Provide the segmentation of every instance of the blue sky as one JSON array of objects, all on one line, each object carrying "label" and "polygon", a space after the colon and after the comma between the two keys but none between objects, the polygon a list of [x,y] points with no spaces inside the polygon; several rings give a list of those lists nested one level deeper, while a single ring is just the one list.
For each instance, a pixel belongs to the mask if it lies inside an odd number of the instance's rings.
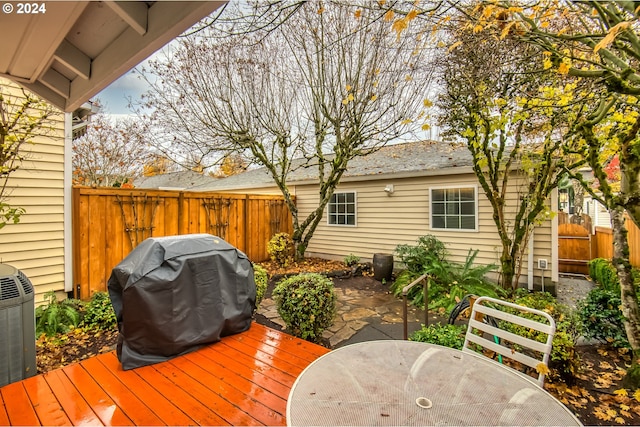
[{"label": "blue sky", "polygon": [[134,102],[140,99],[140,97],[147,89],[147,85],[145,81],[139,78],[137,74],[129,71],[98,94],[95,98],[99,98],[104,106],[103,111],[108,114],[119,115],[126,115],[131,114],[131,110],[127,107],[130,97]]}]

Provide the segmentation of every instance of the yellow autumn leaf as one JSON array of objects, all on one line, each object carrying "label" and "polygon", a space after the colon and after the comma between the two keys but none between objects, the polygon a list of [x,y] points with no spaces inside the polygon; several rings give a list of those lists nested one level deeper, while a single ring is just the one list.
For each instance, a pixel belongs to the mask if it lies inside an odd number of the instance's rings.
[{"label": "yellow autumn leaf", "polygon": [[628,396],[628,394],[627,390],[623,388],[624,389],[619,389],[614,391],[614,394],[620,396],[624,396],[624,397]]},{"label": "yellow autumn leaf", "polygon": [[402,121],[401,124],[404,125],[410,124],[413,121],[410,119],[406,119]]},{"label": "yellow autumn leaf", "polygon": [[354,16],[357,20],[358,19],[361,17],[362,12],[363,11],[359,9],[354,12]]},{"label": "yellow autumn leaf", "polygon": [[430,125],[426,123],[422,125],[421,129],[424,131],[426,131],[430,129]]},{"label": "yellow autumn leaf", "polygon": [[384,16],[384,20],[387,22],[391,22],[393,19],[395,15],[393,11],[391,10],[390,10],[386,12]]},{"label": "yellow autumn leaf", "polygon": [[482,31],[484,27],[481,25],[479,24],[474,26],[473,31],[475,33],[481,32]]},{"label": "yellow autumn leaf", "polygon": [[405,81],[409,81],[413,80],[412,76],[410,75],[406,75],[405,77]]},{"label": "yellow autumn leaf", "polygon": [[371,96],[370,100],[373,101],[377,100],[378,96],[377,98],[377,94],[376,96],[375,94]]},{"label": "yellow autumn leaf", "polygon": [[322,14],[324,11],[325,10],[324,7],[320,7],[322,8],[318,9],[317,13],[320,14]]},{"label": "yellow autumn leaf", "polygon": [[550,24],[548,21],[545,21],[540,24],[541,29],[542,28],[548,28]]},{"label": "yellow autumn leaf", "polygon": [[353,101],[354,99],[354,97],[352,93],[349,93],[347,97],[348,102],[349,101]]},{"label": "yellow autumn leaf", "polygon": [[630,21],[624,21],[619,23],[610,29],[606,36],[594,47],[594,53],[597,53],[599,50],[608,46],[613,42],[618,34],[622,31],[630,26]]},{"label": "yellow autumn leaf", "polygon": [[413,9],[406,15],[406,19],[409,21],[415,19],[418,14],[417,10]]},{"label": "yellow autumn leaf", "polygon": [[565,62],[561,62],[558,68],[558,73],[564,75],[568,74],[569,70],[569,67]]},{"label": "yellow autumn leaf", "polygon": [[536,366],[536,370],[539,374],[548,375],[550,371],[547,365],[541,362],[542,363],[537,364]]},{"label": "yellow autumn leaf", "polygon": [[613,417],[617,416],[617,411],[613,409],[607,409],[606,412],[607,415],[611,417]]},{"label": "yellow autumn leaf", "polygon": [[424,99],[423,102],[424,107],[428,107],[426,108],[433,106],[433,103],[428,99]]},{"label": "yellow autumn leaf", "polygon": [[392,30],[395,31],[398,37],[399,38],[401,34],[407,27],[407,21],[404,19],[397,19],[392,25]]},{"label": "yellow autumn leaf", "polygon": [[346,105],[350,102],[346,99],[344,99],[342,102],[343,105]]},{"label": "yellow autumn leaf", "polygon": [[348,92],[350,91],[352,87],[350,85],[346,85],[345,87],[347,92]]},{"label": "yellow autumn leaf", "polygon": [[516,23],[516,21],[512,21],[504,27],[501,33],[500,38],[502,41],[509,33],[509,32],[511,29]]},{"label": "yellow autumn leaf", "polygon": [[638,389],[634,392],[633,396],[636,401],[640,402],[640,389]]},{"label": "yellow autumn leaf", "polygon": [[614,421],[620,424],[626,424],[626,422],[624,418],[620,417],[617,417],[613,420],[616,420]]},{"label": "yellow autumn leaf", "polygon": [[373,82],[372,85],[375,89],[378,85],[379,83],[379,80],[378,82],[377,80]]},{"label": "yellow autumn leaf", "polygon": [[458,41],[454,43],[448,48],[448,52],[452,52],[455,48],[461,45],[462,45],[462,41]]},{"label": "yellow autumn leaf", "polygon": [[386,0],[378,0],[378,4],[381,6],[385,6],[384,5],[386,2]]}]

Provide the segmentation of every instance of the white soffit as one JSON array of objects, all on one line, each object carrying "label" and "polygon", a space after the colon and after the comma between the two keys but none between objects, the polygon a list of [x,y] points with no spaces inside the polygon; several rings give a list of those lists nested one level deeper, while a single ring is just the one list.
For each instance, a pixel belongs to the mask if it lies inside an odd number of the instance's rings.
[{"label": "white soffit", "polygon": [[[3,2],[3,9],[0,16],[0,75],[17,82],[66,112],[73,111],[114,81],[176,37],[223,5],[225,1],[51,1],[31,3],[27,11],[25,4],[12,1]],[[12,13],[7,13],[7,3],[13,7]]]}]

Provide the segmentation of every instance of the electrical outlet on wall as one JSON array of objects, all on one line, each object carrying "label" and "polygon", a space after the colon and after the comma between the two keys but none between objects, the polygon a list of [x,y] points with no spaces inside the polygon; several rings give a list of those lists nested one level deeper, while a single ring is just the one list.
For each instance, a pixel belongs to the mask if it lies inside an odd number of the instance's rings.
[{"label": "electrical outlet on wall", "polygon": [[548,261],[545,259],[538,259],[538,269],[545,270],[548,268]]}]

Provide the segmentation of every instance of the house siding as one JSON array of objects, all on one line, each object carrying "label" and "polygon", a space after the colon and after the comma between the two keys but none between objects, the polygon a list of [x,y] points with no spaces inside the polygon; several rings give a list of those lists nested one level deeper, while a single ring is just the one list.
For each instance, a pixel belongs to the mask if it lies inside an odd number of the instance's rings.
[{"label": "house siding", "polygon": [[[355,192],[357,196],[357,226],[328,226],[325,213],[307,249],[307,255],[335,259],[342,259],[351,252],[365,260],[371,260],[374,253],[393,253],[398,244],[415,244],[418,237],[428,234],[434,235],[446,245],[451,261],[464,262],[470,249],[479,249],[475,264],[499,264],[501,245],[492,216],[492,209],[474,174],[440,176],[342,183],[336,191]],[[472,186],[477,188],[478,212],[478,231],[451,231],[431,229],[429,221],[429,188],[435,186],[465,187]],[[534,263],[539,258],[546,258],[551,264],[551,219],[536,228],[534,239]],[[317,190],[313,185],[296,187],[298,206],[301,217],[307,216],[318,203]],[[524,254],[521,282],[527,280],[528,256]],[[510,200],[517,200],[518,188],[515,182],[510,188]],[[389,197],[383,190],[387,184],[394,184],[394,193]],[[540,279],[541,271],[534,271],[534,278]]]},{"label": "house siding", "polygon": [[[20,169],[11,174],[7,186],[8,202],[13,206],[23,207],[26,211],[18,224],[9,224],[0,230],[0,261],[9,264],[23,271],[34,285],[36,302],[42,302],[44,293],[50,291],[63,292],[65,285],[64,226],[64,162],[65,120],[64,113],[54,116],[54,129],[45,135],[39,135],[33,138],[33,143],[24,146],[28,154]],[[19,87],[8,81],[0,78],[0,85],[4,91],[10,91],[16,95],[20,93]]]}]

